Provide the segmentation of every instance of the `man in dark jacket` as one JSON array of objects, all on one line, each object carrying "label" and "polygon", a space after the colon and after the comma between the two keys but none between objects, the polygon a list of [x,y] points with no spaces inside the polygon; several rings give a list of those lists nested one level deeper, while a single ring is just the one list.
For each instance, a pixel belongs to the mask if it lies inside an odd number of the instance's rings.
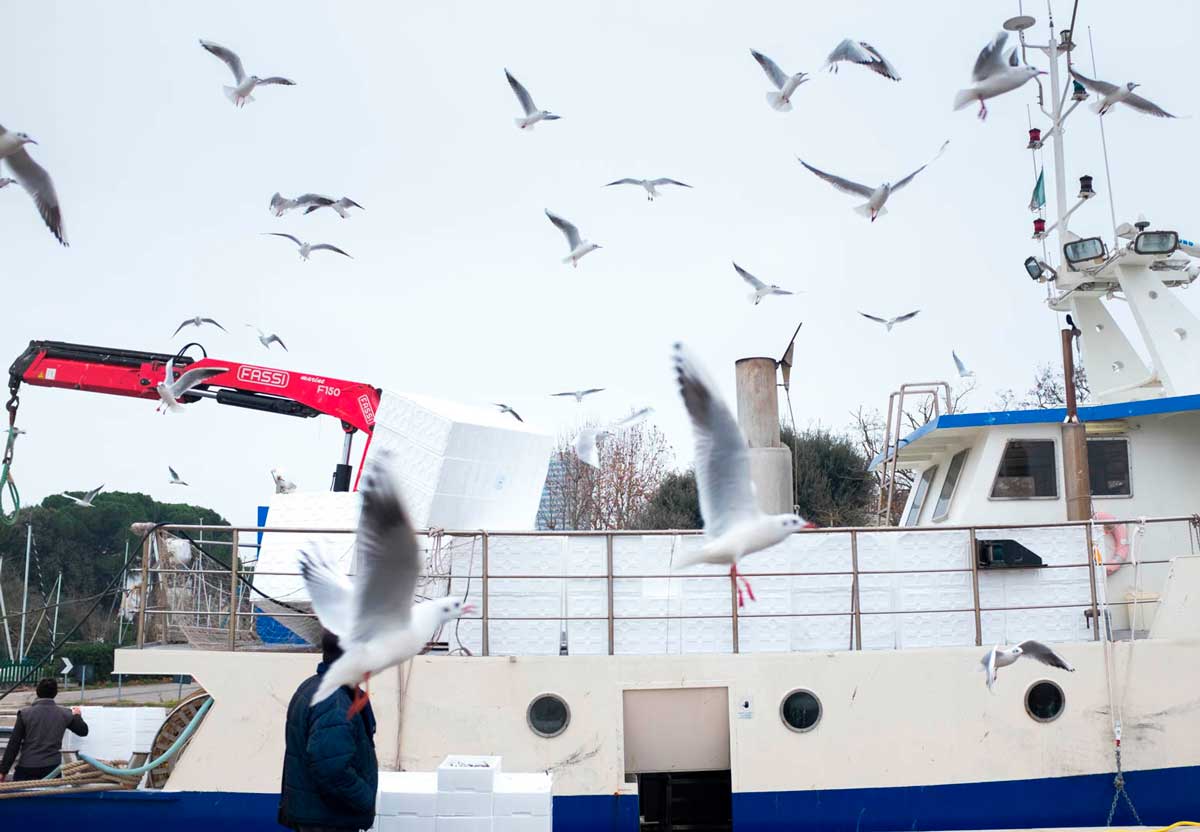
[{"label": "man in dark jacket", "polygon": [[310,706],[311,699],[325,671],[341,654],[336,635],[323,630],[322,639],[323,658],[315,674],[301,684],[289,702],[285,732],[286,742],[279,816],[280,824],[302,832],[320,832],[326,830],[365,830],[374,825],[378,766],[373,738],[376,725],[370,705],[352,718],[346,717],[352,701],[352,689],[344,686],[315,706]]},{"label": "man in dark jacket", "polygon": [[38,682],[36,689],[38,699],[18,712],[14,728],[0,764],[0,781],[4,781],[19,752],[20,758],[12,779],[19,781],[43,779],[61,764],[61,747],[65,731],[69,730],[80,736],[86,736],[89,730],[78,709],[59,706],[54,701],[58,691],[55,678],[44,678]]}]

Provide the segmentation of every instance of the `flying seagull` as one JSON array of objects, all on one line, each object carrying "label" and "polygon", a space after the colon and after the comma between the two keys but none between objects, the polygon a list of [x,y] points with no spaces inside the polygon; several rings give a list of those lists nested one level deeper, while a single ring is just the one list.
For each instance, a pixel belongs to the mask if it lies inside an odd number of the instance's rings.
[{"label": "flying seagull", "polygon": [[[355,574],[352,581],[322,558],[301,550],[300,570],[314,610],[324,628],[338,636],[342,655],[327,668],[310,702],[317,705],[344,685],[355,687],[360,680],[369,687],[369,678],[418,654],[443,624],[475,611],[472,605],[448,596],[417,602],[414,595],[424,558],[394,482],[392,455],[380,454],[371,464],[365,476],[355,544]],[[356,690],[347,717],[352,716],[366,706],[368,695]]]},{"label": "flying seagull", "polygon": [[26,145],[38,143],[24,132],[9,132],[0,124],[0,160],[4,161],[15,178],[3,180],[5,185],[18,181],[32,198],[44,222],[59,242],[65,246],[69,245],[66,239],[59,200],[52,181],[46,170],[33,160],[26,149]]},{"label": "flying seagull", "polygon": [[889,333],[896,324],[910,320],[918,314],[920,310],[915,310],[908,313],[887,319],[861,312],[858,313],[865,318],[881,324],[885,326]]},{"label": "flying seagull", "polygon": [[254,101],[252,93],[256,87],[266,85],[295,85],[295,81],[282,77],[276,76],[261,78],[255,75],[246,76],[240,57],[230,49],[202,39],[199,44],[207,51],[222,60],[233,73],[236,83],[234,87],[226,86],[222,87],[225,94],[235,106],[242,107],[246,101]]},{"label": "flying seagull", "polygon": [[272,468],[270,472],[276,489],[275,493],[280,494],[289,494],[295,492],[297,488],[296,484],[288,479],[280,469]]},{"label": "flying seagull", "polygon": [[83,507],[92,507],[94,498],[103,490],[104,484],[95,488],[90,491],[86,492],[82,498],[74,496],[68,493],[64,492],[58,495],[70,500],[77,505]]},{"label": "flying seagull", "polygon": [[343,220],[349,216],[349,209],[353,207],[361,210],[365,210],[361,205],[347,197],[342,197],[336,200],[331,199],[327,197],[319,197],[316,204],[311,205],[305,210],[305,214],[309,214],[321,208],[328,207],[335,211]]},{"label": "flying seagull", "polygon": [[772,59],[757,51],[751,49],[751,53],[776,89],[766,93],[767,103],[777,111],[784,112],[792,110],[790,99],[797,87],[808,80],[806,73],[800,72],[790,75],[785,74]]},{"label": "flying seagull", "polygon": [[637,185],[645,189],[648,201],[652,201],[661,194],[657,191],[657,186],[670,185],[680,186],[687,188],[693,187],[678,180],[664,177],[654,179],[649,179],[623,178],[606,184],[606,187],[625,184]]},{"label": "flying seagull", "polygon": [[973,86],[959,91],[954,98],[954,109],[958,111],[978,99],[980,106],[978,117],[985,121],[987,114],[986,100],[1017,89],[1033,78],[1046,73],[1018,62],[1016,46],[1005,54],[1005,45],[1009,34],[1002,30],[978,55],[972,74]]},{"label": "flying seagull", "polygon": [[155,385],[155,389],[159,396],[161,401],[159,409],[165,411],[182,411],[183,407],[179,402],[189,391],[213,377],[229,371],[227,367],[196,367],[186,371],[175,380],[174,373],[174,356],[166,364],[164,380]]},{"label": "flying seagull", "polygon": [[302,241],[292,235],[278,232],[265,232],[263,235],[276,236],[288,239],[295,243],[299,248],[299,254],[302,260],[308,261],[310,253],[322,250],[327,250],[335,252],[347,257],[353,259],[348,253],[330,244],[324,243],[313,244]]},{"label": "flying seagull", "polygon": [[530,130],[540,121],[559,120],[560,116],[549,111],[538,109],[528,91],[506,68],[505,75],[524,112],[524,116],[514,119],[517,127],[523,130]]},{"label": "flying seagull", "polygon": [[931,163],[939,158],[950,143],[947,139],[934,157],[908,175],[894,183],[886,182],[876,187],[861,184],[820,170],[808,164],[802,159],[797,158],[805,168],[840,191],[852,195],[866,198],[867,202],[855,207],[854,210],[874,222],[877,217],[888,213],[885,205],[891,195],[906,186]]},{"label": "flying seagull", "polygon": [[952,355],[959,377],[963,378],[974,377],[976,373],[972,370],[969,370],[963,362],[957,355],[955,351],[952,350]]},{"label": "flying seagull", "polygon": [[647,407],[636,411],[627,417],[614,423],[604,426],[582,428],[573,440],[572,446],[579,459],[586,464],[596,468],[600,468],[600,463],[597,442],[601,437],[610,435],[630,427],[642,421],[652,412],[652,408]]},{"label": "flying seagull", "polygon": [[283,197],[280,193],[276,192],[272,197],[270,203],[270,209],[275,216],[280,217],[289,211],[301,207],[306,207],[306,213],[316,208],[331,205],[335,202],[332,198],[312,193],[306,193],[294,198]]},{"label": "flying seagull", "polygon": [[574,397],[577,403],[582,403],[584,398],[589,395],[604,391],[607,388],[589,388],[578,390],[561,392],[550,395],[553,397]]},{"label": "flying seagull", "polygon": [[845,61],[860,65],[886,78],[896,81],[900,81],[900,76],[896,70],[876,49],[866,42],[843,39],[831,52],[826,60],[826,65],[830,71],[837,72],[839,62]]},{"label": "flying seagull", "polygon": [[778,544],[800,528],[812,528],[813,524],[794,514],[765,515],[758,506],[751,478],[750,457],[747,441],[731,411],[719,397],[699,366],[681,343],[674,346],[673,362],[680,391],[693,428],[695,443],[695,472],[705,535],[704,544],[684,551],[677,561],[682,567],[701,563],[730,564],[730,575],[736,586],[739,606],[744,606],[742,584],[751,600],[756,600],[749,582],[737,572],[737,564],[743,557]]},{"label": "flying seagull", "polygon": [[265,348],[270,349],[271,343],[278,343],[286,352],[288,349],[278,334],[273,332],[267,333],[257,326],[247,323],[246,326],[256,329],[258,334],[257,337],[260,342]]},{"label": "flying seagull", "polygon": [[1088,78],[1071,69],[1072,77],[1093,93],[1098,95],[1099,99],[1090,105],[1092,110],[1102,116],[1117,104],[1121,103],[1143,113],[1164,118],[1177,118],[1152,102],[1132,92],[1140,83],[1130,82],[1120,86],[1107,82]]},{"label": "flying seagull", "polygon": [[168,484],[186,486],[190,485],[186,481],[182,480],[177,472],[169,465],[168,468],[170,479]]},{"label": "flying seagull", "polygon": [[1021,656],[1027,656],[1049,666],[1073,672],[1074,668],[1052,649],[1044,644],[1034,640],[1028,640],[1012,647],[1004,648],[997,644],[982,658],[981,663],[986,673],[987,688],[993,693],[998,669],[1014,664]]},{"label": "flying seagull", "polygon": [[755,305],[759,304],[763,298],[772,295],[791,295],[795,293],[773,284],[766,284],[733,262],[734,269],[753,289],[749,296],[749,300]]},{"label": "flying seagull", "polygon": [[577,267],[578,261],[587,254],[602,247],[599,245],[582,239],[576,226],[564,219],[546,210],[546,215],[555,226],[561,230],[566,237],[571,252],[561,261],[565,264],[570,263],[573,267]]},{"label": "flying seagull", "polygon": [[502,403],[493,403],[495,407],[499,408],[500,414],[510,414],[519,422],[523,422],[522,417],[509,405]]},{"label": "flying seagull", "polygon": [[184,320],[177,328],[171,337],[174,337],[187,326],[194,326],[198,328],[205,324],[210,324],[227,333],[227,330],[215,320],[209,317],[195,316],[195,317]]}]

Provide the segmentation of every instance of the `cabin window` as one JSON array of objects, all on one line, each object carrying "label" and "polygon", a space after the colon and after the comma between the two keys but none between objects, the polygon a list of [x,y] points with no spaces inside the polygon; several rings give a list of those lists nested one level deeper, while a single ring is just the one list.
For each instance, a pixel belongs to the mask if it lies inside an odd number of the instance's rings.
[{"label": "cabin window", "polygon": [[536,696],[527,708],[527,721],[529,726],[534,733],[542,737],[549,738],[556,737],[565,731],[570,721],[570,712],[566,702],[556,694],[549,693]]},{"label": "cabin window", "polygon": [[1055,454],[1055,444],[1053,440],[1010,440],[1007,444],[990,494],[993,499],[1057,498],[1057,484]]},{"label": "cabin window", "polygon": [[1030,686],[1025,695],[1025,707],[1030,717],[1039,722],[1050,722],[1056,719],[1063,711],[1065,704],[1065,697],[1063,691],[1056,683],[1046,680],[1041,680]]},{"label": "cabin window", "polygon": [[918,521],[930,487],[939,467],[935,465],[924,470],[916,487],[916,492],[904,521],[903,526],[915,526]]},{"label": "cabin window", "polygon": [[935,523],[945,519],[948,515],[949,508],[959,479],[967,457],[969,448],[956,453],[951,461],[937,501],[935,507],[932,519]]},{"label": "cabin window", "polygon": [[820,720],[822,713],[822,708],[819,700],[812,692],[802,689],[792,691],[785,696],[780,705],[780,716],[785,725],[791,730],[802,733],[812,730]]},{"label": "cabin window", "polygon": [[1124,438],[1087,439],[1089,475],[1091,495],[1097,497],[1131,496],[1130,473],[1128,440]]}]

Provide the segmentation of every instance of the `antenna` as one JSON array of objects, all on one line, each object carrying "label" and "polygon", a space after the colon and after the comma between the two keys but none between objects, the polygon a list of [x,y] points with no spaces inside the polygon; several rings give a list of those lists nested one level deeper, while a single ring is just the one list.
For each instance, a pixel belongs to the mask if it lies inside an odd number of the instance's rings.
[{"label": "antenna", "polygon": [[[1102,148],[1105,168],[1106,186],[1110,209],[1110,217],[1113,231],[1114,249],[1119,248],[1120,243],[1117,231],[1117,225],[1115,217],[1115,205],[1113,196],[1112,179],[1109,164],[1104,123],[1104,116],[1099,117]],[[1089,49],[1091,56],[1093,77],[1098,77],[1091,25],[1088,26]]]}]

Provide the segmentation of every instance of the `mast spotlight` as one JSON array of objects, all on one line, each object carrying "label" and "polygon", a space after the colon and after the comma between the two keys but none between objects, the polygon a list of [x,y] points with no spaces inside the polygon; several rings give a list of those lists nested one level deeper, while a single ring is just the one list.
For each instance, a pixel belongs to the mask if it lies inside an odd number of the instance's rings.
[{"label": "mast spotlight", "polygon": [[1035,257],[1031,256],[1024,260],[1024,268],[1031,279],[1037,282],[1053,281],[1057,279],[1057,275],[1056,271],[1044,262]]},{"label": "mast spotlight", "polygon": [[1103,261],[1106,255],[1106,247],[1101,237],[1091,237],[1069,242],[1063,246],[1064,257],[1071,266],[1088,261]]},{"label": "mast spotlight", "polygon": [[1039,128],[1030,128],[1028,132],[1029,134],[1029,141],[1027,145],[1027,149],[1035,150],[1041,148],[1043,144],[1041,136],[1041,132]]},{"label": "mast spotlight", "polygon": [[1173,231],[1143,231],[1137,235],[1134,241],[1134,249],[1136,253],[1146,255],[1168,255],[1174,252],[1178,246],[1179,240],[1178,233]]},{"label": "mast spotlight", "polygon": [[1089,175],[1084,175],[1080,177],[1080,191],[1078,197],[1080,199],[1089,199],[1095,196],[1093,188],[1093,177]]},{"label": "mast spotlight", "polygon": [[1071,39],[1072,33],[1070,29],[1065,29],[1060,31],[1060,38],[1059,51],[1063,51],[1070,52],[1075,46]]},{"label": "mast spotlight", "polygon": [[1043,218],[1035,218],[1033,221],[1034,234],[1033,235],[1034,239],[1041,239],[1046,234],[1046,220]]}]

